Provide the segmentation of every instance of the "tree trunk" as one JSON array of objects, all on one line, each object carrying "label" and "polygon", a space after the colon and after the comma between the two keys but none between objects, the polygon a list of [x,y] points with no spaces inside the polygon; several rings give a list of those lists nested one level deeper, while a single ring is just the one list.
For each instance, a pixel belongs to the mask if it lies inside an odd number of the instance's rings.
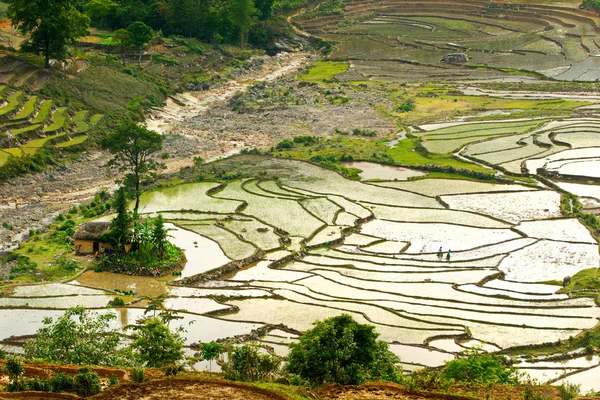
[{"label": "tree trunk", "polygon": [[122,65],[125,65],[125,48],[123,45],[121,48],[122,61]]},{"label": "tree trunk", "polygon": [[143,52],[143,46],[140,46],[139,59],[138,64],[138,68],[141,69],[142,58]]},{"label": "tree trunk", "polygon": [[134,210],[134,214],[136,217],[137,219],[139,205],[140,201],[140,178],[138,174],[136,174],[135,185],[135,192],[136,200]]}]

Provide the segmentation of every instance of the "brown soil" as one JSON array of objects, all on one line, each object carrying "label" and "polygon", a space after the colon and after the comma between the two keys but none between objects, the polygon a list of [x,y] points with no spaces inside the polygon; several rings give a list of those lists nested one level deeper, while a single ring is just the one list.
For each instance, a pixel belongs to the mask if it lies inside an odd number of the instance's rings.
[{"label": "brown soil", "polygon": [[174,378],[152,381],[142,384],[124,384],[105,391],[91,398],[98,400],[110,400],[114,399],[129,400],[194,399],[213,400],[227,399],[232,400],[290,400],[288,397],[276,392],[238,383],[222,381],[209,381],[193,379],[181,379]]},{"label": "brown soil", "polygon": [[400,386],[394,384],[380,383],[375,384],[367,384],[359,386],[347,386],[335,385],[322,388],[319,393],[323,400],[329,400],[382,399],[413,400],[429,399],[444,400],[454,400],[473,399],[473,397],[468,397],[448,395],[440,395],[415,393],[411,393],[406,389]]},{"label": "brown soil", "polygon": [[37,400],[59,399],[70,400],[81,399],[78,396],[70,394],[49,393],[31,392],[20,392],[16,393],[0,393],[0,400],[11,399]]}]

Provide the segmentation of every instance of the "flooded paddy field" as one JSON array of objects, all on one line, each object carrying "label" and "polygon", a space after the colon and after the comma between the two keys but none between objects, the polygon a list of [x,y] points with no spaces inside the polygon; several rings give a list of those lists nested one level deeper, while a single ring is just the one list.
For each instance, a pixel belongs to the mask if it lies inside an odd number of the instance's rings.
[{"label": "flooded paddy field", "polygon": [[[120,328],[143,315],[143,296],[167,295],[165,305],[184,317],[175,324],[186,328],[186,344],[251,334],[256,328],[267,327],[266,336],[256,337],[257,343],[285,356],[289,344],[317,320],[347,312],[360,322],[372,324],[400,357],[406,370],[440,365],[473,345],[491,351],[568,339],[598,325],[600,307],[589,297],[570,298],[558,292],[561,286],[550,284],[584,269],[600,266],[600,257],[595,239],[577,219],[561,217],[559,194],[549,188],[531,184],[509,184],[440,179],[393,180],[397,170],[383,171],[376,182],[351,181],[333,171],[305,162],[246,154],[217,162],[223,168],[234,165],[236,170],[261,177],[241,179],[222,184],[206,183],[185,184],[143,194],[140,209],[145,216],[160,213],[174,226],[173,241],[185,250],[188,260],[181,277],[154,279],[88,271],[70,283],[15,287],[0,302],[2,318],[23,323],[1,327],[0,336],[5,343],[19,343],[19,338],[34,334],[45,316],[55,317],[74,304],[104,312],[116,312]],[[540,380],[564,379],[578,383],[599,360],[584,361],[574,357],[570,364],[558,366],[521,360],[523,371]],[[130,305],[112,311],[105,308],[108,301],[119,294],[116,290],[134,292],[126,298]],[[214,272],[235,260],[241,268],[216,280],[203,279],[205,272]],[[536,122],[530,129],[541,129]]]},{"label": "flooded paddy field", "polygon": [[[510,70],[525,70],[561,80],[593,81],[598,79],[599,52],[598,39],[600,32],[597,15],[593,12],[579,9],[575,3],[560,7],[547,4],[498,4],[481,1],[458,1],[442,2],[431,0],[422,2],[386,0],[367,4],[358,0],[349,0],[336,9],[315,14],[313,10],[295,16],[294,22],[304,30],[336,43],[334,57],[345,57],[351,60],[349,71],[339,75],[339,79],[350,80],[400,81],[418,82],[429,81],[535,81],[536,75],[513,77]],[[441,63],[442,58],[451,53],[463,53],[467,58]]]}]

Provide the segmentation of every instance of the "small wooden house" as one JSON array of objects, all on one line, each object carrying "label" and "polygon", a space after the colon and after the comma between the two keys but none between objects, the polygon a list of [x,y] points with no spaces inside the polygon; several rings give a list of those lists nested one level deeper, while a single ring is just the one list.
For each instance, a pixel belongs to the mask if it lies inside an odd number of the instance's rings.
[{"label": "small wooden house", "polygon": [[81,227],[73,236],[75,249],[77,255],[83,255],[96,254],[96,252],[101,252],[105,249],[111,249],[112,247],[101,239],[102,235],[110,230],[110,222],[88,222]]}]

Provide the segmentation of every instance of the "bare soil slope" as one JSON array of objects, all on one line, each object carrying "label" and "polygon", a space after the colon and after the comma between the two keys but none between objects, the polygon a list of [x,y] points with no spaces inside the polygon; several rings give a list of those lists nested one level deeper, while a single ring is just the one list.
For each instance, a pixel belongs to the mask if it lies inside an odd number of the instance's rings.
[{"label": "bare soil slope", "polygon": [[188,399],[194,399],[215,400],[219,399],[240,400],[289,400],[289,397],[273,391],[258,388],[238,383],[221,381],[208,381],[193,379],[174,379],[157,380],[138,385],[132,384],[126,384],[107,390],[91,398],[97,400],[110,400],[114,399],[131,400]]}]

